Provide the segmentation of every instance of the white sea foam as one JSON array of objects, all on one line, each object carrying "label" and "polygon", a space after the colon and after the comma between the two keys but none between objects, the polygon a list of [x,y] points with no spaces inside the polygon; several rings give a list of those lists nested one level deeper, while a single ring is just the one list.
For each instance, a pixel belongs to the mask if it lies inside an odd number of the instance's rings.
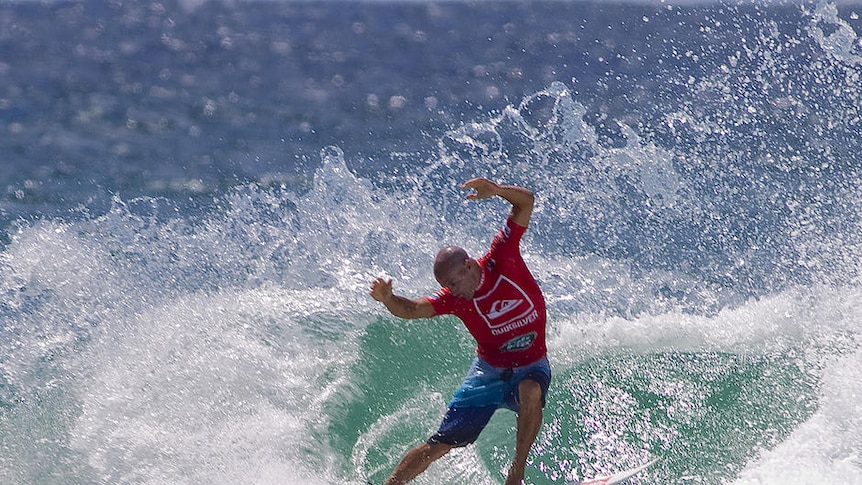
[{"label": "white sea foam", "polygon": [[[836,483],[862,483],[862,417],[862,354],[859,343],[862,332],[862,296],[858,288],[824,288],[792,290],[749,302],[735,308],[729,308],[710,316],[684,314],[677,312],[628,318],[613,316],[578,314],[559,323],[548,346],[552,360],[566,368],[586,359],[622,350],[638,353],[673,352],[716,352],[747,355],[781,355],[794,349],[803,349],[798,364],[803,373],[814,376],[817,383],[816,412],[773,449],[761,449],[733,483],[741,485]],[[801,396],[786,396],[798,400]]]},{"label": "white sea foam", "polygon": [[[0,342],[3,400],[13,406],[0,419],[3,452],[0,461],[0,481],[7,483],[330,483],[343,481],[324,433],[328,420],[323,407],[345,383],[344,375],[356,349],[348,327],[339,327],[340,307],[347,303],[342,289],[315,287],[308,289],[256,284],[218,290],[195,289],[200,277],[182,277],[187,265],[214,269],[206,255],[232,240],[223,238],[224,223],[212,233],[206,225],[186,231],[191,244],[180,250],[158,236],[171,224],[142,228],[124,211],[118,210],[98,220],[75,224],[48,221],[23,228],[2,255],[3,338]],[[223,269],[233,265],[226,256]]]},{"label": "white sea foam", "polygon": [[103,329],[97,343],[79,358],[85,378],[76,383],[82,410],[71,432],[71,447],[85,457],[101,481],[110,483],[281,483],[290,479],[306,483],[330,483],[334,456],[319,437],[326,422],[321,408],[330,391],[342,384],[337,375],[326,381],[321,376],[350,361],[349,346],[333,350],[308,334],[303,317],[327,295],[261,289],[256,291],[183,297]]},{"label": "white sea foam", "polygon": [[[833,355],[829,354],[815,356],[823,367],[818,395],[818,411],[779,445],[770,450],[763,450],[757,458],[752,460],[734,483],[738,485],[763,485],[779,483],[789,485],[804,485],[816,483],[835,483],[862,484],[862,374],[862,350],[855,344],[855,348]],[[844,328],[846,333],[832,336],[858,342],[862,325],[862,298],[857,291],[849,299],[841,302],[832,317],[823,319]],[[824,332],[831,333],[831,329],[823,328]],[[846,320],[842,326],[839,320]]]}]

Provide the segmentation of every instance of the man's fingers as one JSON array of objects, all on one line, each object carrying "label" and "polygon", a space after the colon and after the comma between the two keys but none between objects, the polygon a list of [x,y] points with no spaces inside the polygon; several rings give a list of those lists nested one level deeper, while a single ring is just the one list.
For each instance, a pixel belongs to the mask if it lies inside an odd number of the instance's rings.
[{"label": "man's fingers", "polygon": [[464,189],[473,188],[476,182],[482,179],[478,178],[474,178],[464,182],[461,186],[461,188]]},{"label": "man's fingers", "polygon": [[382,278],[377,278],[372,282],[371,286],[371,290],[373,291],[384,288],[392,288],[392,279],[386,280]]},{"label": "man's fingers", "polygon": [[472,189],[476,192],[469,194],[465,197],[469,200],[489,198],[494,195],[497,184],[485,178],[473,178],[462,184],[461,189]]}]

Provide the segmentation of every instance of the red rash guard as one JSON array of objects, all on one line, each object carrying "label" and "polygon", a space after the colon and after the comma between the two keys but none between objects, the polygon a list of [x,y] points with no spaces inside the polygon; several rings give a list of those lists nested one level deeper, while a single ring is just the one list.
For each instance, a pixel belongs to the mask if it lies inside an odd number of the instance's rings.
[{"label": "red rash guard", "polygon": [[511,368],[530,364],[546,356],[546,306],[541,290],[522,259],[519,248],[519,242],[526,229],[508,219],[505,227],[497,233],[487,253],[477,260],[482,269],[482,280],[471,301],[452,295],[448,288],[442,288],[427,298],[432,303],[435,315],[452,314],[460,318],[478,344],[477,355],[494,367]]}]

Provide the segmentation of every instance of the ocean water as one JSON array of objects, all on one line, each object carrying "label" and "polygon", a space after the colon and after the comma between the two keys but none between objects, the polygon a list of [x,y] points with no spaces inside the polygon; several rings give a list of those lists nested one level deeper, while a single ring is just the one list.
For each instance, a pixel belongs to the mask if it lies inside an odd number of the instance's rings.
[{"label": "ocean water", "polygon": [[[549,353],[554,374],[543,427],[530,458],[527,483],[548,484],[613,472],[659,457],[633,484],[862,484],[862,288],[860,279],[862,184],[862,4],[781,2],[255,2],[249,1],[0,2],[0,484],[381,484],[404,452],[432,433],[472,358],[473,342],[456,318],[406,322],[391,316],[366,294],[373,277],[392,277],[398,293],[418,297],[436,289],[429,265],[439,246],[455,243],[481,254],[508,210],[503,201],[466,202],[458,184],[475,175],[527,186],[537,194],[536,212],[521,247],[548,299]],[[514,414],[499,412],[476,444],[448,455],[415,481],[419,484],[500,484],[514,450]]]}]

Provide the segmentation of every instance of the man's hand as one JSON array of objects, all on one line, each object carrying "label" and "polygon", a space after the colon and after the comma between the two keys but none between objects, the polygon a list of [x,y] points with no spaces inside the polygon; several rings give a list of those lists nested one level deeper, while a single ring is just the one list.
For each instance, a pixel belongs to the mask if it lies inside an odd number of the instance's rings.
[{"label": "man's hand", "polygon": [[377,278],[372,282],[370,294],[374,300],[384,303],[392,298],[393,295],[392,290],[392,279],[386,280],[382,278]]},{"label": "man's hand", "polygon": [[495,196],[500,187],[497,183],[491,181],[485,178],[474,178],[462,184],[461,189],[471,189],[475,190],[475,193],[471,193],[466,196],[466,199],[473,200],[489,198]]},{"label": "man's hand", "polygon": [[512,204],[512,208],[510,216],[515,223],[526,228],[529,223],[533,208],[535,198],[532,192],[527,189],[521,187],[508,185],[500,185],[485,178],[474,178],[464,183],[461,187],[463,189],[472,189],[476,192],[469,194],[465,197],[469,200],[476,200],[489,198],[495,196],[501,197]]},{"label": "man's hand", "polygon": [[377,278],[371,283],[370,294],[373,299],[384,304],[389,311],[394,315],[398,317],[408,319],[429,318],[435,315],[433,306],[427,298],[421,298],[416,300],[412,300],[392,293],[392,279]]}]

